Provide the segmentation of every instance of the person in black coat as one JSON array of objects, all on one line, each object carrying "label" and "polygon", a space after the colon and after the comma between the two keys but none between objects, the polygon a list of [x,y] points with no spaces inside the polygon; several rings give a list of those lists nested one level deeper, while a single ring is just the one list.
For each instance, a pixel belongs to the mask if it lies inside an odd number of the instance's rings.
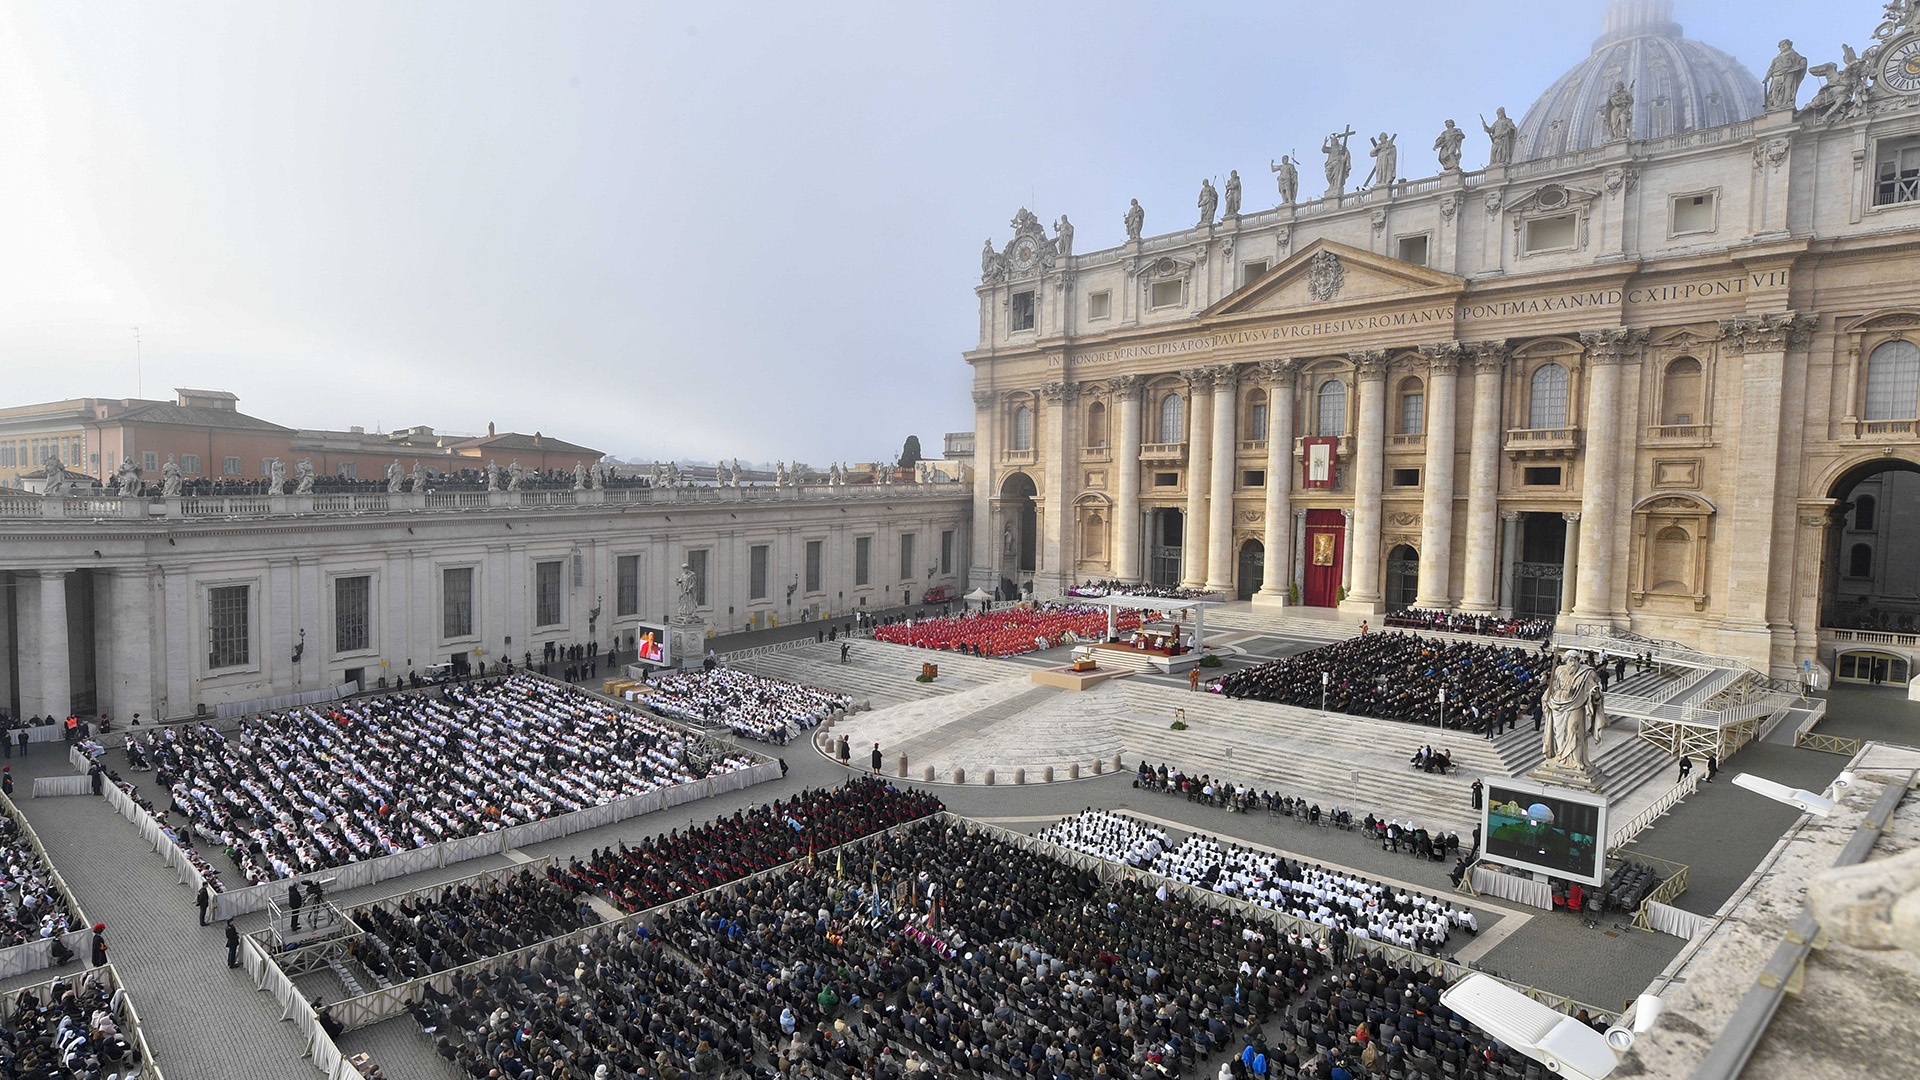
[{"label": "person in black coat", "polygon": [[198,910],[199,925],[203,926],[207,925],[207,915],[211,901],[211,894],[209,886],[203,881],[198,891],[196,899]]},{"label": "person in black coat", "polygon": [[104,941],[104,923],[95,923],[92,928],[92,936],[90,946],[90,966],[97,967],[104,966],[107,961],[107,947]]},{"label": "person in black coat", "polygon": [[233,919],[229,918],[226,922],[225,936],[228,953],[227,965],[230,969],[239,967],[238,953],[240,945],[240,936],[234,925]]},{"label": "person in black coat", "polygon": [[297,882],[288,886],[288,902],[291,916],[290,931],[298,931],[300,910],[303,902],[303,896]]}]

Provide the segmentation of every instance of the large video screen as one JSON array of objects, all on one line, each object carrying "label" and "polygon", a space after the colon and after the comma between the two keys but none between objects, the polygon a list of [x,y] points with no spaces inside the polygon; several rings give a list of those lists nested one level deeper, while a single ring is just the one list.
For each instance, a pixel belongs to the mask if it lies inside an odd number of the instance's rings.
[{"label": "large video screen", "polygon": [[671,666],[668,632],[664,626],[645,624],[639,624],[634,631],[636,643],[635,656],[637,662],[663,667]]},{"label": "large video screen", "polygon": [[1521,781],[1488,780],[1483,828],[1483,857],[1491,861],[1596,886],[1603,881],[1607,806],[1603,795]]}]

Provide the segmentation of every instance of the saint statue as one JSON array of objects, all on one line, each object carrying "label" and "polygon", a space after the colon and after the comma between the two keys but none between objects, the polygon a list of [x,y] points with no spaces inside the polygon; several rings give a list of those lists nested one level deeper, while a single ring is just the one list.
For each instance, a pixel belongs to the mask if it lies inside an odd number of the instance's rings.
[{"label": "saint statue", "polygon": [[1205,227],[1211,227],[1214,222],[1214,217],[1218,204],[1218,194],[1209,179],[1203,179],[1197,202],[1201,214],[1199,225]]},{"label": "saint statue", "polygon": [[1055,239],[1055,248],[1057,257],[1063,260],[1072,255],[1073,236],[1074,228],[1066,216],[1062,214],[1055,225],[1057,235]]},{"label": "saint statue", "polygon": [[1791,39],[1784,39],[1779,42],[1779,51],[1765,74],[1765,108],[1769,111],[1792,110],[1796,104],[1799,88],[1808,70],[1807,59],[1795,51]]},{"label": "saint statue", "polygon": [[1328,184],[1327,195],[1337,197],[1343,193],[1345,184],[1351,173],[1351,154],[1346,142],[1354,132],[1349,126],[1344,132],[1330,134],[1323,142],[1322,150],[1326,157],[1324,171]]},{"label": "saint statue", "polygon": [[425,493],[428,476],[426,470],[417,460],[409,475],[409,491],[416,493]]},{"label": "saint statue", "polygon": [[1372,148],[1369,155],[1375,159],[1375,165],[1369,177],[1371,186],[1390,189],[1397,178],[1397,149],[1395,143],[1397,136],[1382,132],[1377,138],[1371,139]]},{"label": "saint statue", "polygon": [[486,490],[491,491],[503,490],[501,479],[501,472],[496,462],[490,460],[484,470]]},{"label": "saint statue", "polygon": [[1517,126],[1507,115],[1504,107],[1496,108],[1496,118],[1490,126],[1482,115],[1481,120],[1483,129],[1491,139],[1489,166],[1506,166],[1512,163],[1517,135]]},{"label": "saint statue", "polygon": [[1128,242],[1140,242],[1144,221],[1144,212],[1136,198],[1130,201],[1130,206],[1126,212],[1124,222]]},{"label": "saint statue", "polygon": [[172,455],[169,455],[162,469],[162,493],[164,497],[180,497],[183,477],[180,467],[175,461]]},{"label": "saint statue", "polygon": [[1225,185],[1225,217],[1232,218],[1239,217],[1242,199],[1242,184],[1236,169],[1231,171]]},{"label": "saint statue", "polygon": [[995,248],[990,237],[984,241],[982,257],[982,282],[990,282],[996,279],[1000,272],[1002,264],[1002,257]]},{"label": "saint statue", "polygon": [[525,478],[525,472],[517,460],[511,461],[506,471],[507,475],[507,490],[516,491],[524,490]]},{"label": "saint statue", "polygon": [[1450,172],[1459,171],[1465,134],[1452,119],[1447,119],[1443,130],[1436,139],[1433,146],[1443,171]]},{"label": "saint statue", "polygon": [[1595,670],[1572,653],[1564,653],[1557,663],[1549,680],[1543,704],[1546,719],[1543,735],[1543,750],[1545,764],[1583,773],[1592,772],[1588,752],[1589,731],[1597,744],[1604,722],[1603,697]]},{"label": "saint statue", "polygon": [[1291,206],[1296,202],[1298,191],[1298,172],[1296,164],[1290,156],[1284,154],[1278,163],[1270,162],[1270,170],[1276,175],[1281,206]]},{"label": "saint statue", "polygon": [[312,493],[315,482],[314,466],[310,458],[303,458],[296,461],[294,473],[295,481],[295,494],[307,495]]},{"label": "saint statue", "polygon": [[285,468],[280,459],[274,458],[269,462],[270,484],[270,494],[279,495],[284,494],[286,489],[287,476]]},{"label": "saint statue", "polygon": [[1628,141],[1632,135],[1634,95],[1624,82],[1617,80],[1614,87],[1600,113],[1603,122],[1607,129],[1610,141]]},{"label": "saint statue", "polygon": [[404,473],[400,462],[396,459],[385,469],[385,475],[388,493],[398,493],[402,491]]},{"label": "saint statue", "polygon": [[677,591],[676,610],[679,616],[690,618],[695,615],[697,607],[696,589],[698,581],[697,575],[691,570],[690,564],[684,563],[675,580]]},{"label": "saint statue", "polygon": [[573,485],[576,490],[584,490],[588,488],[588,476],[584,462],[577,460],[573,472]]}]

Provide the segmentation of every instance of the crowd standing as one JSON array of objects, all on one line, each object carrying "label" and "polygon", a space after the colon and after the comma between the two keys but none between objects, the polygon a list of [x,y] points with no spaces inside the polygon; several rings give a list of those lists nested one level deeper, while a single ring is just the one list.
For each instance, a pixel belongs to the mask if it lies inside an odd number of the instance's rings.
[{"label": "crowd standing", "polygon": [[1463,634],[1543,640],[1551,636],[1555,620],[1548,618],[1521,619],[1432,609],[1408,608],[1389,613],[1385,619],[1385,626]]}]

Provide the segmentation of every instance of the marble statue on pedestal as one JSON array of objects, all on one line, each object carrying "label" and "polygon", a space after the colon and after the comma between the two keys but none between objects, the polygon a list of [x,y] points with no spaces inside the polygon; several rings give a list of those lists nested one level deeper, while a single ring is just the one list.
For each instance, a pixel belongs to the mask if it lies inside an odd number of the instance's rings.
[{"label": "marble statue on pedestal", "polygon": [[1622,81],[1616,80],[1614,87],[1600,113],[1602,121],[1608,130],[1610,141],[1628,141],[1632,134],[1634,96],[1631,89]]},{"label": "marble statue on pedestal", "polygon": [[388,493],[400,493],[403,488],[404,473],[401,463],[396,459],[384,470]]},{"label": "marble statue on pedestal", "polygon": [[484,470],[485,484],[486,490],[491,491],[503,490],[501,472],[496,462],[490,460]]},{"label": "marble statue on pedestal", "polygon": [[285,468],[281,460],[276,457],[269,462],[269,475],[270,493],[276,495],[284,494],[286,489],[287,475]]},{"label": "marble statue on pedestal", "polygon": [[1808,71],[1807,59],[1795,50],[1791,39],[1782,39],[1779,43],[1779,51],[1767,70],[1765,77],[1765,107],[1768,111],[1791,110],[1796,104],[1799,89]]},{"label": "marble statue on pedestal", "polygon": [[584,490],[588,488],[588,476],[584,462],[576,461],[573,472],[573,486],[575,490]]},{"label": "marble statue on pedestal", "polygon": [[311,459],[303,458],[296,461],[294,471],[295,485],[295,494],[305,495],[313,493],[315,481],[314,467]]},{"label": "marble statue on pedestal", "polygon": [[1291,156],[1283,155],[1278,163],[1270,162],[1270,169],[1276,176],[1281,206],[1292,206],[1297,200],[1299,178],[1297,166]]},{"label": "marble statue on pedestal", "polygon": [[506,489],[512,491],[524,490],[526,481],[525,471],[517,460],[511,461],[506,471],[507,477]]},{"label": "marble statue on pedestal", "polygon": [[1372,147],[1369,155],[1375,159],[1375,165],[1368,179],[1368,186],[1390,189],[1397,179],[1397,157],[1396,136],[1382,131],[1379,136],[1370,140]]},{"label": "marble statue on pedestal", "polygon": [[1198,224],[1202,227],[1211,227],[1214,222],[1214,217],[1218,204],[1218,194],[1209,179],[1203,179],[1197,202],[1201,215]]},{"label": "marble statue on pedestal", "polygon": [[1137,243],[1141,240],[1144,223],[1144,212],[1137,198],[1130,200],[1130,206],[1126,212],[1124,222],[1128,241]]},{"label": "marble statue on pedestal", "polygon": [[694,617],[697,609],[696,589],[698,580],[690,565],[684,563],[675,579],[677,592],[676,601],[676,614],[684,619]]},{"label": "marble statue on pedestal", "polygon": [[1328,185],[1326,195],[1334,197],[1341,195],[1351,172],[1351,154],[1346,141],[1355,133],[1349,125],[1345,131],[1332,133],[1323,140],[1322,152],[1326,155],[1324,172]]},{"label": "marble statue on pedestal", "polygon": [[162,494],[166,497],[180,497],[183,479],[180,467],[175,461],[172,455],[169,455],[162,468]]},{"label": "marble statue on pedestal", "polygon": [[1496,117],[1491,125],[1481,116],[1482,127],[1491,140],[1489,166],[1507,166],[1512,163],[1518,130],[1514,121],[1508,117],[1504,107],[1496,108]]},{"label": "marble statue on pedestal", "polygon": [[416,493],[425,493],[428,476],[423,466],[417,461],[408,475],[409,485],[409,491]]},{"label": "marble statue on pedestal", "polygon": [[1459,171],[1462,154],[1462,148],[1466,135],[1456,124],[1454,120],[1447,119],[1443,130],[1436,139],[1433,146],[1443,171],[1452,172]]},{"label": "marble statue on pedestal", "polygon": [[1239,217],[1242,200],[1242,183],[1236,170],[1231,170],[1224,189],[1225,205],[1224,216],[1230,218]]},{"label": "marble statue on pedestal", "polygon": [[1063,260],[1072,255],[1074,227],[1063,213],[1056,222],[1055,227],[1056,231],[1055,248],[1057,258]]},{"label": "marble statue on pedestal", "polygon": [[1545,719],[1543,734],[1543,763],[1530,775],[1552,782],[1599,789],[1598,774],[1589,757],[1589,738],[1596,744],[1605,725],[1604,700],[1596,671],[1573,653],[1564,653],[1554,667],[1542,703]]}]

